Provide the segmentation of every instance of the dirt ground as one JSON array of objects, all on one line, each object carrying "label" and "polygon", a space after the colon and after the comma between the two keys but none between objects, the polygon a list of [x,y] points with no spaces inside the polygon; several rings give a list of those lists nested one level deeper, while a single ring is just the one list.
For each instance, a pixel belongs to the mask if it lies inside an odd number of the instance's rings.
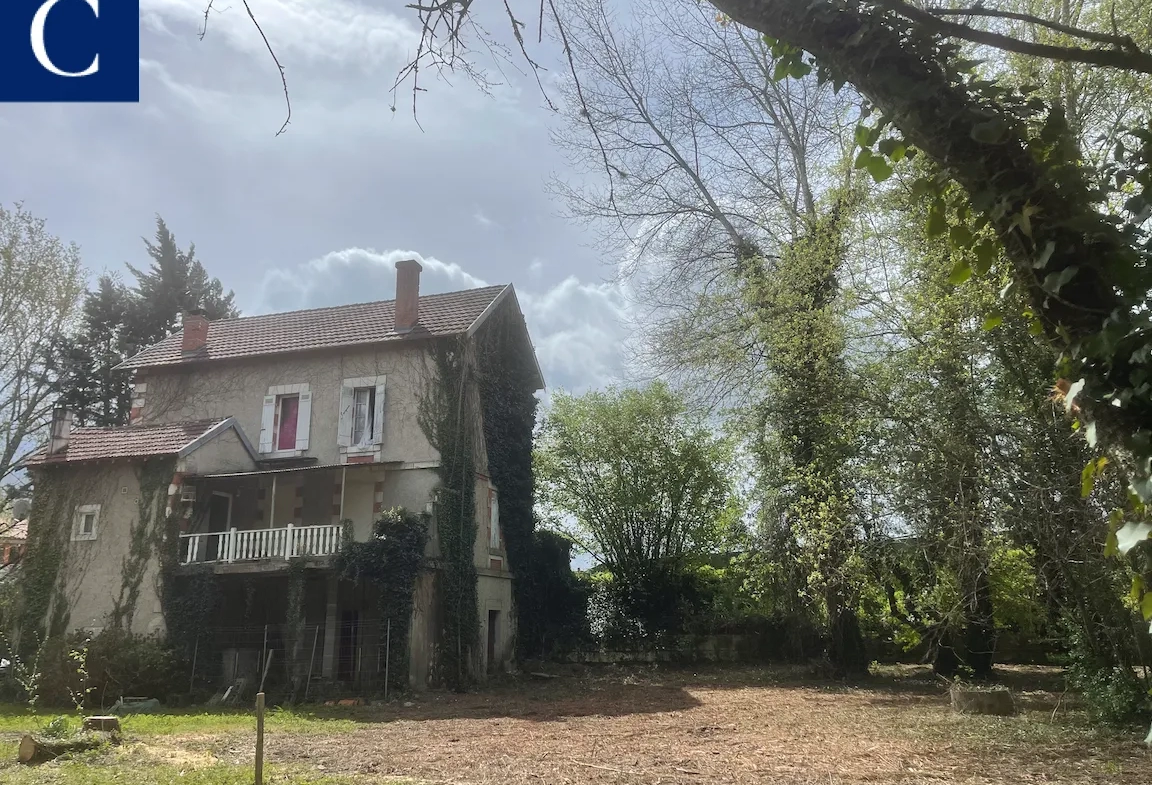
[{"label": "dirt ground", "polygon": [[[970,783],[1152,783],[1152,755],[1137,734],[1093,731],[1068,696],[1061,694],[1058,673],[1035,668],[1006,669],[1002,676],[1015,690],[1022,713],[1009,719],[953,715],[944,686],[921,669],[891,669],[855,686],[805,680],[802,672],[758,669],[570,671],[550,680],[523,675],[472,694],[424,693],[402,703],[354,709],[355,731],[329,735],[268,734],[268,754],[272,760],[324,774],[355,776],[359,780],[411,779],[455,783]],[[188,750],[207,749],[222,762],[251,759],[251,740],[231,737],[179,739]]]}]

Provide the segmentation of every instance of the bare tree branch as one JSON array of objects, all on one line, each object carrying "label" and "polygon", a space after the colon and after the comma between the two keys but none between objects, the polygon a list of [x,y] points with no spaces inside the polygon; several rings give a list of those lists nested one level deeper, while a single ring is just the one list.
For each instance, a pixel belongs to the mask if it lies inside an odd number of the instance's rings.
[{"label": "bare tree branch", "polygon": [[[281,80],[287,109],[287,115],[282,125],[275,135],[278,136],[284,133],[291,119],[291,106],[285,73],[285,69],[281,64],[267,37],[253,13],[249,4],[248,0],[243,0],[244,6],[251,20],[260,34],[263,41],[279,72]],[[204,16],[207,20],[207,9]],[[211,0],[209,3],[209,9],[211,6]]]},{"label": "bare tree branch", "polygon": [[931,31],[940,35],[957,38],[1015,53],[1064,62],[1077,62],[1152,75],[1152,55],[1135,47],[1111,48],[1060,46],[1028,42],[995,32],[977,29],[963,24],[947,21],[929,11],[919,9],[899,0],[883,0],[881,5],[906,18],[918,22]]},{"label": "bare tree branch", "polygon": [[[988,17],[1010,19],[1040,26],[1076,37],[1131,50],[1140,51],[1132,37],[1115,34],[1109,35],[1067,25],[1029,14],[994,9],[977,6],[976,7],[953,9],[925,9],[931,14],[938,16]],[[1115,21],[1113,15],[1113,25],[1115,30]]]}]

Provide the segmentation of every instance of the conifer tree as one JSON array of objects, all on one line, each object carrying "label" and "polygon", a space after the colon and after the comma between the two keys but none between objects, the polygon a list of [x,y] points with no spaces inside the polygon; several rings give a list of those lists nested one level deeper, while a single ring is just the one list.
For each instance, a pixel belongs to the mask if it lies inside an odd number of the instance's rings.
[{"label": "conifer tree", "polygon": [[127,423],[131,402],[131,373],[114,370],[117,365],[146,347],[163,339],[179,328],[181,313],[194,309],[203,310],[210,320],[238,316],[232,291],[225,292],[220,281],[209,275],[195,255],[194,243],[183,251],[162,218],[157,215],[154,241],[143,240],[152,263],[142,269],[126,265],[135,280],[135,286],[125,285],[113,275],[102,275],[96,288],[85,296],[83,322],[79,332],[65,340],[60,352],[59,403],[74,410],[77,423],[88,425],[117,425]]}]

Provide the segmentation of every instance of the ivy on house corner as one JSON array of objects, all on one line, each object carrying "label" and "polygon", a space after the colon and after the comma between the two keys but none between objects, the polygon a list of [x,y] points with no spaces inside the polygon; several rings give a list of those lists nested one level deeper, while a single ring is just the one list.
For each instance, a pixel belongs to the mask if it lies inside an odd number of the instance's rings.
[{"label": "ivy on house corner", "polygon": [[516,653],[522,658],[545,654],[546,641],[555,638],[555,628],[569,626],[569,620],[557,618],[556,601],[568,586],[554,583],[554,561],[542,557],[540,539],[535,535],[534,502],[534,478],[532,464],[533,435],[538,402],[535,393],[537,371],[521,315],[513,308],[502,308],[491,315],[477,336],[478,355],[477,372],[489,474],[499,494],[500,526],[513,578],[513,594],[517,622]]},{"label": "ivy on house corner", "polygon": [[69,604],[59,577],[68,551],[74,512],[83,495],[82,487],[52,469],[37,471],[36,488],[29,517],[38,523],[28,531],[27,553],[22,562],[20,577],[21,600],[17,617],[17,628],[13,643],[17,653],[29,657],[33,656],[47,637],[64,634],[70,623]]}]

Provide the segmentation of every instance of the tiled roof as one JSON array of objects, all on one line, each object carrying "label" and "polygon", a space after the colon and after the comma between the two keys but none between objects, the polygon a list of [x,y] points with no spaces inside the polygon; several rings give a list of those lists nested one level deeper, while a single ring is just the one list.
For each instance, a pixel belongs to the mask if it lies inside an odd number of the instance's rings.
[{"label": "tiled roof", "polygon": [[118,366],[125,369],[170,365],[186,362],[225,359],[404,340],[420,336],[446,336],[466,332],[508,286],[500,285],[443,294],[426,295],[419,298],[419,322],[411,333],[395,333],[395,300],[382,301],[212,321],[209,327],[206,349],[187,356],[181,352],[181,334],[177,333],[142,351]]},{"label": "tiled roof", "polygon": [[136,458],[177,454],[189,444],[224,422],[228,418],[184,422],[99,428],[85,427],[72,430],[66,450],[50,456],[46,455],[46,447],[34,452],[24,463],[28,465],[42,465],[68,462]]},{"label": "tiled roof", "polygon": [[25,519],[17,521],[0,521],[0,540],[8,539],[15,540],[27,540],[28,521]]}]

